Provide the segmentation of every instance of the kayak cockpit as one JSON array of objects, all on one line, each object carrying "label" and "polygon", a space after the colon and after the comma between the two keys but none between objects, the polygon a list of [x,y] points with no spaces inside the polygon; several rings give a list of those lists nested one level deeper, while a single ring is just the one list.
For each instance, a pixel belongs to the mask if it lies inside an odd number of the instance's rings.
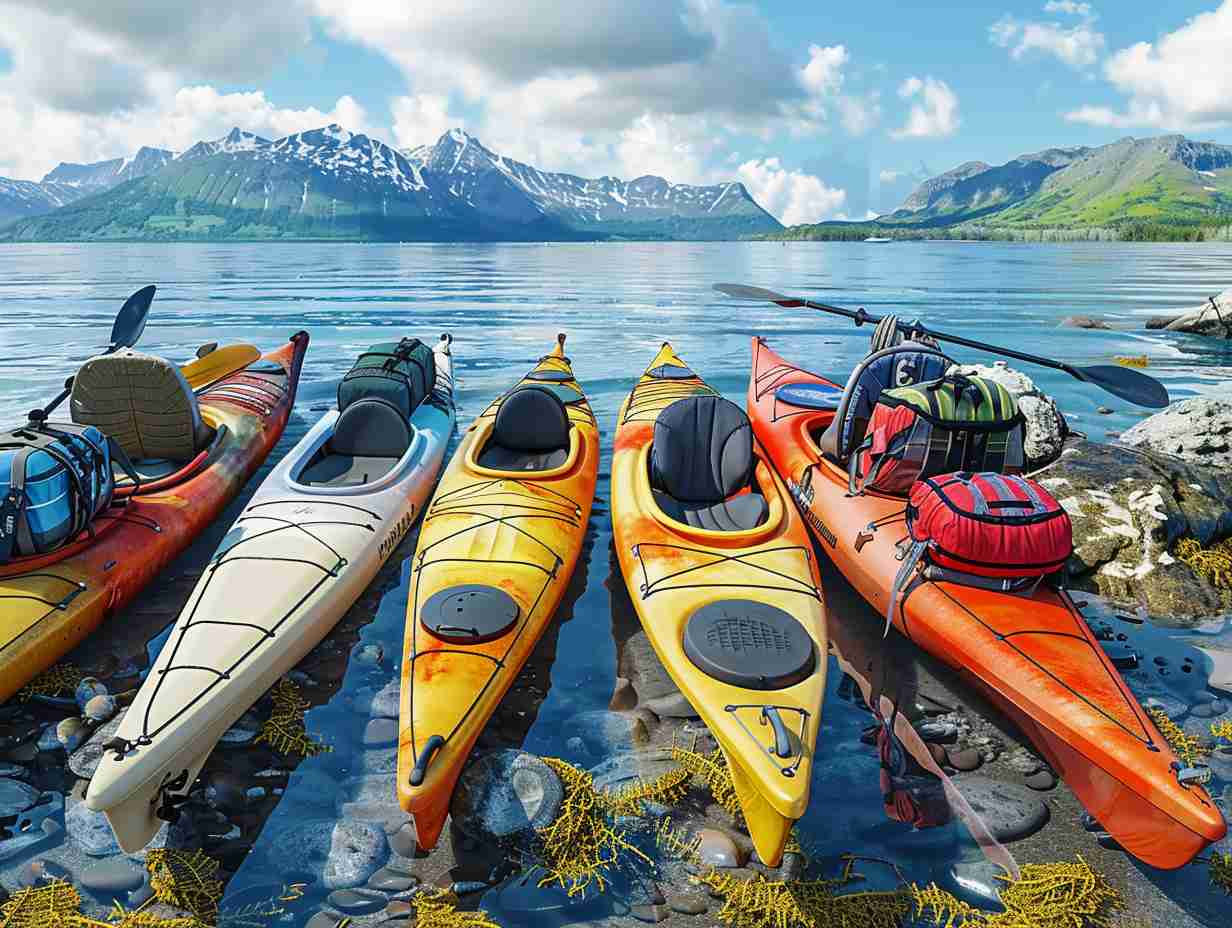
[{"label": "kayak cockpit", "polygon": [[556,471],[568,463],[572,445],[578,444],[565,405],[557,395],[547,388],[531,385],[515,389],[501,403],[486,439],[474,445],[480,449],[475,456],[475,463],[485,470],[507,472],[533,472]]},{"label": "kayak cockpit", "polygon": [[382,399],[371,398],[354,401],[337,417],[331,436],[320,445],[297,476],[297,482],[307,486],[338,487],[354,487],[373,483],[393,471],[412,444],[413,433],[410,424],[396,407]]}]

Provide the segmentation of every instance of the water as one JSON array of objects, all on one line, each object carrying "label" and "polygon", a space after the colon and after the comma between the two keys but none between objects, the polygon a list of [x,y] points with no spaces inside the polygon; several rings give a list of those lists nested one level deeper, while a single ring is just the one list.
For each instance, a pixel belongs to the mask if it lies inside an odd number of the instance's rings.
[{"label": "water", "polygon": [[[617,410],[633,380],[665,338],[713,385],[743,405],[751,334],[763,335],[789,358],[841,380],[866,349],[870,329],[806,310],[732,302],[709,289],[716,282],[742,282],[926,321],[929,325],[1078,364],[1109,363],[1115,355],[1149,355],[1151,372],[1177,397],[1226,392],[1232,373],[1232,349],[1217,340],[1142,330],[1145,318],[1194,306],[1228,286],[1232,246],[954,244],[937,242],[879,246],[823,243],[555,245],[41,245],[0,248],[0,421],[11,423],[55,393],[79,363],[105,346],[113,315],[129,292],[151,281],[160,287],[140,348],[185,362],[202,343],[244,341],[270,347],[302,327],[313,335],[296,408],[275,457],[291,446],[332,402],[337,379],[364,345],[409,333],[431,341],[443,330],[453,334],[459,423],[467,423],[566,332],[569,352],[603,431],[603,454],[588,550],[574,580],[569,621],[552,624],[535,662],[551,671],[540,687],[547,695],[520,720],[526,751],[568,757],[561,733],[576,713],[607,708],[618,664],[613,625],[622,623],[608,514],[610,444]],[[960,825],[907,837],[881,813],[875,757],[857,745],[868,714],[835,695],[842,674],[833,672],[822,737],[834,754],[819,758],[813,805],[803,824],[804,835],[825,855],[853,852],[902,858],[910,879],[932,879],[972,851]],[[308,730],[322,733],[336,750],[300,765],[346,783],[363,769],[350,699],[363,686],[379,687],[396,676],[404,613],[405,581],[385,593],[358,643],[381,646],[387,658],[376,666],[352,661],[335,695],[309,713]],[[1147,414],[1052,370],[1029,369],[1038,386],[1055,396],[1074,427],[1097,439],[1128,428]],[[292,782],[231,886],[277,882],[278,869],[259,853],[281,826],[325,813]],[[1124,329],[1094,332],[1056,326],[1071,314],[1099,316]],[[1130,879],[1159,884],[1166,896],[1198,894],[1197,879],[1182,883],[1131,872]],[[149,636],[151,654],[164,640],[156,621]],[[192,557],[205,557],[217,536],[202,539]],[[1201,917],[1208,901],[1182,907]],[[991,360],[968,351],[962,360]],[[409,558],[413,539],[398,552]]]}]

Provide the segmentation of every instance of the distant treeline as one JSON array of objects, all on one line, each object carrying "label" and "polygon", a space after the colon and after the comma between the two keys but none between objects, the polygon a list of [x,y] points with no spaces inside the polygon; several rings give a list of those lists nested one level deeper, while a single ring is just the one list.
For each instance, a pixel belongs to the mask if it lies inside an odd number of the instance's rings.
[{"label": "distant treeline", "polygon": [[871,236],[885,237],[900,240],[1043,242],[1181,242],[1232,241],[1232,225],[1201,225],[1161,222],[1138,221],[1119,224],[1112,227],[1066,228],[1024,228],[967,224],[938,228],[913,228],[872,223],[827,223],[790,227],[779,232],[756,236],[757,241],[862,241]]}]

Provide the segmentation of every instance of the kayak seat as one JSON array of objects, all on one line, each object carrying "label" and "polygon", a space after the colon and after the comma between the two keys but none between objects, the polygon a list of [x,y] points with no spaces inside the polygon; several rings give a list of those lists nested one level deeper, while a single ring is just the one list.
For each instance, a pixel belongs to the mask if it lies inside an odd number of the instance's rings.
[{"label": "kayak seat", "polygon": [[[142,484],[147,484],[168,477],[177,472],[183,466],[183,462],[178,462],[167,459],[156,459],[150,458],[132,462],[135,471]],[[119,461],[113,461],[112,467],[117,485],[122,485],[132,482]]]},{"label": "kayak seat", "polygon": [[845,463],[854,449],[863,441],[874,408],[882,391],[941,378],[953,362],[939,351],[919,343],[908,342],[871,353],[858,364],[849,377],[833,420],[820,437],[819,448],[825,456],[838,463]]},{"label": "kayak seat", "polygon": [[755,462],[751,424],[745,413],[733,403],[718,396],[704,395],[684,398],[671,404],[660,413],[655,423],[650,462],[651,489],[657,505],[667,516],[697,528],[715,531],[739,531],[755,528],[769,517],[769,505],[759,492],[741,492],[751,487]]},{"label": "kayak seat", "polygon": [[359,486],[377,480],[393,469],[411,444],[412,435],[408,422],[393,404],[383,399],[365,398],[354,401],[340,414],[331,437],[322,450],[311,460],[297,478],[301,484],[316,486]]},{"label": "kayak seat", "polygon": [[130,348],[89,359],[75,376],[70,399],[70,411],[73,422],[97,427],[117,442],[133,462],[162,459],[182,463],[189,461],[210,442],[213,432],[202,420],[196,397],[178,367],[164,359],[136,351]]},{"label": "kayak seat", "polygon": [[571,427],[565,405],[552,391],[536,386],[527,386],[515,390],[505,397],[497,412],[490,438],[476,459],[479,466],[498,471],[540,471],[553,469],[564,465],[568,459]]}]

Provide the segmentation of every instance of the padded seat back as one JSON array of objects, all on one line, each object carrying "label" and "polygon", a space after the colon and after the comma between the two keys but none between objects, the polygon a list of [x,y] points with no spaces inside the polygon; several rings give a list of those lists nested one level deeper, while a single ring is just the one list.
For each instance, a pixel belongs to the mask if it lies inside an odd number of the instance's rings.
[{"label": "padded seat back", "polygon": [[653,485],[675,499],[685,502],[718,503],[750,484],[754,465],[752,426],[746,414],[732,402],[717,396],[693,396],[676,401],[661,411],[655,423],[651,457],[651,479]]},{"label": "padded seat back", "polygon": [[116,441],[131,459],[167,459],[181,463],[190,460],[209,443],[213,431],[202,421],[196,397],[178,367],[164,359],[130,349],[88,359],[75,376],[70,401],[70,411],[73,422],[97,427]]},{"label": "padded seat back", "polygon": [[476,460],[480,465],[496,470],[519,471],[541,471],[561,466],[567,461],[570,444],[570,423],[565,405],[554,393],[544,387],[528,386],[515,390],[504,398],[497,412],[489,441]]},{"label": "padded seat back", "polygon": [[340,415],[335,425],[333,436],[330,441],[330,449],[334,454],[358,457],[374,457],[401,458],[411,443],[411,431],[407,421],[399,410],[391,403],[381,399],[367,398],[352,402]]},{"label": "padded seat back", "polygon": [[870,353],[853,371],[847,383],[835,417],[821,437],[819,444],[822,452],[836,462],[845,462],[854,448],[863,440],[874,407],[883,390],[915,384],[943,377],[952,361],[940,351],[918,343],[908,342]]}]

